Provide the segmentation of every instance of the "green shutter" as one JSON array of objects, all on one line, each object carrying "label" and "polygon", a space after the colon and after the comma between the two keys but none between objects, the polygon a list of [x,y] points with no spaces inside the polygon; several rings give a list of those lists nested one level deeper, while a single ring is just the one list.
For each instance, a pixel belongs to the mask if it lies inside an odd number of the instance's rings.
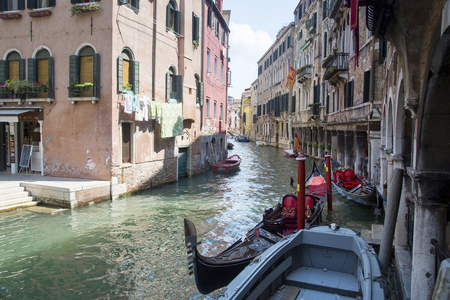
[{"label": "green shutter", "polygon": [[25,8],[25,0],[19,0],[18,3],[18,9],[20,10],[24,10]]},{"label": "green shutter", "polygon": [[176,91],[176,99],[178,102],[182,102],[183,100],[183,88],[182,75],[176,75],[174,76]]},{"label": "green shutter", "polygon": [[94,54],[93,63],[93,77],[94,93],[94,97],[99,97],[100,87],[100,55],[97,53]]},{"label": "green shutter", "polygon": [[0,11],[7,11],[7,2],[5,1],[0,1]]},{"label": "green shutter", "polygon": [[370,98],[370,70],[364,73],[364,89],[363,98],[363,102],[369,102]]},{"label": "green shutter", "polygon": [[54,98],[54,61],[52,57],[51,57],[49,58],[48,59],[48,84],[49,84],[48,88],[49,92],[49,96],[50,98]]},{"label": "green shutter", "polygon": [[180,30],[181,19],[181,15],[180,11],[176,11],[176,10],[174,11],[175,15],[175,21],[174,28],[175,32],[179,34],[181,33]]},{"label": "green shutter", "polygon": [[71,0],[71,2],[72,4],[81,3],[81,0]]},{"label": "green shutter", "polygon": [[4,85],[6,80],[9,78],[8,62],[4,60],[0,60],[0,85]]},{"label": "green shutter", "polygon": [[52,7],[56,6],[56,0],[49,0],[49,6]]},{"label": "green shutter", "polygon": [[139,62],[135,61],[132,62],[133,70],[133,90],[135,94],[139,94]]},{"label": "green shutter", "polygon": [[27,61],[28,69],[28,81],[31,83],[37,81],[37,63],[35,59],[31,58],[30,57]]},{"label": "green shutter", "polygon": [[27,3],[27,8],[30,9],[37,8],[37,0],[28,0]]},{"label": "green shutter", "polygon": [[79,83],[79,57],[75,55],[71,55],[69,58],[69,83],[73,83],[75,84]]},{"label": "green shutter", "polygon": [[135,0],[135,9],[138,10],[139,10],[139,0]]},{"label": "green shutter", "polygon": [[169,28],[170,28],[170,24],[171,22],[170,18],[171,14],[171,8],[169,4],[166,7],[166,27]]},{"label": "green shutter", "polygon": [[200,105],[203,106],[204,104],[204,83],[202,82],[200,82]]},{"label": "green shutter", "polygon": [[120,55],[117,59],[117,89],[118,93],[121,93],[123,89],[123,59]]},{"label": "green shutter", "polygon": [[193,38],[192,36],[193,41],[196,41],[198,46],[199,38],[199,18],[193,14],[193,26],[192,24],[193,32]]},{"label": "green shutter", "polygon": [[171,81],[170,74],[171,74],[169,70],[166,74],[166,100],[170,100],[171,90]]},{"label": "green shutter", "polygon": [[25,59],[20,59],[19,62],[19,79],[21,80],[25,80],[26,78],[26,64]]}]

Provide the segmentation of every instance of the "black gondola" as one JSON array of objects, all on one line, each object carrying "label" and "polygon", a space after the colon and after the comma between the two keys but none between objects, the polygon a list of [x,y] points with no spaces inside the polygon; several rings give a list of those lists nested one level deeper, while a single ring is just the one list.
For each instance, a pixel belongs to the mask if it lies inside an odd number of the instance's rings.
[{"label": "black gondola", "polygon": [[[295,217],[291,218],[283,217],[283,208],[284,204],[284,200],[282,204],[278,203],[275,207],[265,211],[262,221],[248,231],[246,236],[238,240],[222,252],[215,256],[207,257],[200,254],[196,246],[200,244],[197,240],[197,233],[194,223],[187,219],[184,219],[185,234],[185,244],[187,248],[189,264],[189,275],[194,274],[198,290],[204,294],[210,293],[217,289],[227,285],[254,259],[273,245],[283,239],[283,234],[286,235],[295,231],[296,225]],[[311,173],[306,181],[306,185],[309,186],[309,194],[315,201],[314,208],[310,214],[306,221],[306,227],[313,225],[318,225],[321,213],[323,208],[326,195],[326,185],[317,167],[314,163]],[[320,185],[311,185],[317,176],[321,178]],[[296,199],[296,195],[285,195],[282,200],[289,199]]]}]

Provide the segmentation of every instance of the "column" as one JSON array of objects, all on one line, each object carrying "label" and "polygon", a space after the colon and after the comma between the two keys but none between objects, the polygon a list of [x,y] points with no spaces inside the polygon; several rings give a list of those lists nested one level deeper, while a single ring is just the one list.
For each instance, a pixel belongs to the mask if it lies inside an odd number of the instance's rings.
[{"label": "column", "polygon": [[[355,132],[355,161],[354,170],[357,175],[366,177],[367,175],[364,171],[366,166],[368,162],[367,161],[368,157],[366,155],[366,136],[365,132]],[[368,166],[367,169],[368,171]]]},{"label": "column", "polygon": [[345,163],[345,143],[344,132],[342,131],[338,131],[337,134],[337,160],[339,163],[344,165]]},{"label": "column", "polygon": [[346,131],[344,135],[345,141],[345,155],[344,153],[345,159],[345,163],[344,161],[345,166],[349,167],[350,168],[354,168],[354,158],[353,139],[353,132],[349,131]]}]

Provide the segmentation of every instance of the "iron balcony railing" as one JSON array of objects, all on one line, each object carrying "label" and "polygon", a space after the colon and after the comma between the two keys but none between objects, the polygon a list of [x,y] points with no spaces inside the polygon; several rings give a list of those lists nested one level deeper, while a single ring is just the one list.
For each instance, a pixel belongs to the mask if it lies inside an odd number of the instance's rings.
[{"label": "iron balcony railing", "polygon": [[349,54],[347,53],[334,53],[330,59],[327,59],[326,63],[323,64],[323,67],[327,69],[326,70],[324,75],[324,79],[327,80],[334,76],[337,72],[348,71],[348,62]]},{"label": "iron balcony railing", "polygon": [[301,83],[307,79],[310,79],[311,77],[311,71],[312,67],[306,67],[297,74],[297,81]]}]

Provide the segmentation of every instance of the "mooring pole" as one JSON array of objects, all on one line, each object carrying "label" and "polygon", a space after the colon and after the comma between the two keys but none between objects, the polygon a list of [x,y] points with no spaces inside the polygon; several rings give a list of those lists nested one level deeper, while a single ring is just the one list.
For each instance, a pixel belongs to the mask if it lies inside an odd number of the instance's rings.
[{"label": "mooring pole", "polygon": [[299,154],[297,158],[295,159],[299,162],[298,167],[298,182],[297,189],[298,195],[297,200],[298,198],[297,205],[297,231],[298,231],[305,228],[305,162],[306,158],[303,154]]},{"label": "mooring pole", "polygon": [[331,173],[331,155],[327,154],[325,155],[326,165],[326,175],[327,193],[327,197],[328,211],[332,211],[332,192]]}]

